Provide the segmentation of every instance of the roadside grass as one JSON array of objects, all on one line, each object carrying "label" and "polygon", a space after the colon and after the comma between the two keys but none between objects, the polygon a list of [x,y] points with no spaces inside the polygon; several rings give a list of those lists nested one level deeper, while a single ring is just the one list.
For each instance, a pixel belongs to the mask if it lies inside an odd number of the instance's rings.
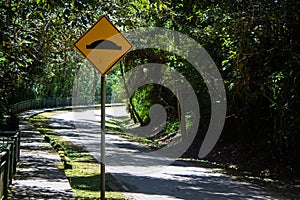
[{"label": "roadside grass", "polygon": [[[76,145],[71,142],[67,141],[57,134],[54,130],[49,127],[49,118],[58,112],[45,112],[30,118],[30,121],[36,128],[41,134],[47,142],[49,142],[58,153],[61,159],[62,164],[57,167],[64,170],[66,175],[69,180],[70,184],[75,195],[77,199],[100,199],[101,183],[100,178],[101,180],[100,164],[91,156],[88,153],[83,147]],[[113,177],[106,173],[106,199],[118,200],[125,199],[121,192],[117,191],[120,187],[117,181]],[[112,191],[113,187],[116,191]]]}]

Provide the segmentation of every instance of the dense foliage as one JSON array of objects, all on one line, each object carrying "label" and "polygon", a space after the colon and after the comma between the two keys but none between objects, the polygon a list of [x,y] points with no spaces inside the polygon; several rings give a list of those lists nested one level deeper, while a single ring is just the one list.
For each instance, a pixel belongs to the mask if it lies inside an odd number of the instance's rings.
[{"label": "dense foliage", "polygon": [[[61,96],[70,96],[73,80],[79,66],[75,64],[81,62],[82,57],[78,56],[71,44],[102,14],[108,15],[114,24],[121,30],[127,30],[138,27],[153,27],[157,26],[179,31],[195,39],[209,52],[219,68],[225,83],[228,101],[228,109],[225,127],[221,139],[224,144],[233,144],[240,143],[249,145],[261,152],[268,151],[273,159],[282,159],[288,152],[290,162],[300,158],[299,74],[300,70],[300,31],[299,12],[300,2],[296,0],[254,0],[250,1],[234,0],[220,2],[209,0],[200,1],[168,0],[163,2],[154,0],[110,1],[62,1],[28,0],[15,1],[1,1],[1,17],[0,86],[0,115],[1,119],[8,112],[9,104],[30,98]],[[125,71],[152,59],[173,66],[187,78],[196,89],[202,112],[199,133],[205,133],[210,113],[207,90],[199,74],[195,74],[187,63],[179,57],[157,50],[150,50],[142,52],[131,52],[120,66]],[[157,85],[148,85],[138,90],[131,99],[131,109],[136,112],[132,115],[142,124],[146,124],[148,119],[148,109],[151,104],[162,102],[172,110],[169,118],[171,123],[177,124],[177,103],[175,98],[170,95],[166,89]],[[116,72],[112,75],[114,82],[121,72]],[[159,92],[160,96],[153,91],[166,91]]]},{"label": "dense foliage", "polygon": [[93,6],[81,2],[69,1],[47,1],[33,0],[29,1],[25,0],[19,1],[1,1],[1,24],[1,33],[0,37],[1,41],[0,64],[1,68],[0,73],[1,83],[0,94],[1,98],[0,119],[10,113],[9,105],[24,100],[45,97],[64,97],[71,96],[72,92],[72,86],[78,67],[77,63],[84,58],[78,56],[74,50],[73,43],[87,27],[91,25],[98,15]]}]

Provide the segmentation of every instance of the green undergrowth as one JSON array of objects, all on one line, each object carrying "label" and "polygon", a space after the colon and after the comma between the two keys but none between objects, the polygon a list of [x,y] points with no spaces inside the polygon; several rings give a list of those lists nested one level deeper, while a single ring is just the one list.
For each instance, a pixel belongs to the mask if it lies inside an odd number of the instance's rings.
[{"label": "green undergrowth", "polygon": [[107,121],[106,122],[106,127],[107,131],[111,134],[116,134],[121,136],[129,140],[130,141],[138,143],[149,148],[160,148],[164,146],[164,145],[162,142],[152,139],[144,137],[139,137],[134,135],[127,132],[126,133],[126,129],[129,129],[134,125],[132,121],[129,117],[122,117],[118,118],[114,118]]},{"label": "green undergrowth", "polygon": [[[71,142],[67,141],[57,134],[53,128],[49,127],[49,118],[53,113],[43,113],[30,118],[30,121],[42,135],[46,141],[50,143],[53,148],[57,151],[61,159],[62,164],[57,167],[64,170],[66,175],[69,181],[73,191],[77,199],[100,199],[101,181],[100,165],[83,147],[76,145]],[[117,181],[113,177],[106,173],[106,199],[125,199],[121,192],[118,192],[120,187]],[[116,191],[112,191],[113,187]]]}]

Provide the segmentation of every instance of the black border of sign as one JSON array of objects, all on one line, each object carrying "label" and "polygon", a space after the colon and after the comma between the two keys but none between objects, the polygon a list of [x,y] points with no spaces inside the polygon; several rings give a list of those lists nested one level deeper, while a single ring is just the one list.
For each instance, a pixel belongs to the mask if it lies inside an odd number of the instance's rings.
[{"label": "black border of sign", "polygon": [[[92,65],[99,71],[102,76],[106,75],[116,64],[118,62],[130,51],[132,50],[133,46],[123,34],[116,28],[114,24],[112,24],[108,17],[106,15],[102,15],[85,33],[79,37],[73,45],[74,46],[75,46],[78,51],[86,58],[87,58]],[[102,18],[106,18],[107,21],[112,25],[114,29],[116,29],[119,34],[126,40],[131,47],[121,56],[102,74],[101,72],[95,64],[86,56],[84,54],[76,45],[77,42],[81,40],[90,30],[92,30],[95,25],[99,23],[98,22],[102,20]],[[111,37],[114,36],[113,34]]]}]

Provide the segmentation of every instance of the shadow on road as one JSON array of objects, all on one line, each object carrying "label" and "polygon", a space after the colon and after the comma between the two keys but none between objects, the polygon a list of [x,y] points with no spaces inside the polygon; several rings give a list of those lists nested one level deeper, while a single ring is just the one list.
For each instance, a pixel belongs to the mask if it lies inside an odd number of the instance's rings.
[{"label": "shadow on road", "polygon": [[[160,154],[156,154],[154,150],[148,149],[138,144],[129,141],[119,136],[110,134],[106,134],[106,168],[110,174],[123,184],[125,191],[132,197],[136,199],[217,199],[289,199],[287,198],[281,198],[277,193],[251,183],[246,182],[208,167],[198,166],[194,163],[178,161],[172,162]],[[54,116],[56,124],[60,122],[56,119],[64,119],[75,124],[76,129],[72,130],[68,129],[61,129],[54,130],[67,139],[76,144],[84,146],[94,158],[100,162],[100,133],[99,120],[95,115],[90,118],[78,117],[78,119],[68,119],[68,115]]]}]

